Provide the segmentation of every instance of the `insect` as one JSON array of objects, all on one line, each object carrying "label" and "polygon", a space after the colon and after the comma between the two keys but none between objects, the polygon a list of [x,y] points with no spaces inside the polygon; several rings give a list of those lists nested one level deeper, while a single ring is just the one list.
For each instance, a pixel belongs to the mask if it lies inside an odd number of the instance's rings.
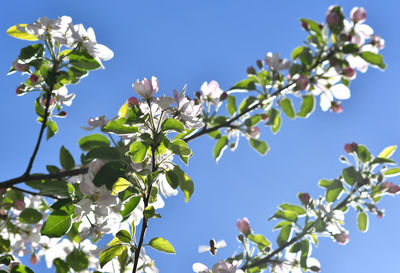
[{"label": "insect", "polygon": [[222,248],[227,246],[226,242],[223,240],[221,240],[217,242],[213,239],[212,238],[209,242],[209,246],[207,246],[203,245],[199,246],[198,251],[200,253],[208,251],[212,254],[210,255],[216,255],[218,248]]}]

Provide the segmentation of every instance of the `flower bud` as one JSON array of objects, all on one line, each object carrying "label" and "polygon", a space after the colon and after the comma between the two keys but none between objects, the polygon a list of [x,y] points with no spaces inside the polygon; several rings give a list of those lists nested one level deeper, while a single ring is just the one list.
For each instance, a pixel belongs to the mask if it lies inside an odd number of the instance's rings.
[{"label": "flower bud", "polygon": [[263,68],[263,64],[262,60],[257,60],[256,63],[258,68],[261,69]]},{"label": "flower bud", "polygon": [[343,111],[343,107],[337,102],[333,102],[332,101],[330,110],[335,113],[342,113]]},{"label": "flower bud", "polygon": [[384,212],[382,211],[378,211],[377,213],[377,217],[380,219],[382,219],[384,215]]},{"label": "flower bud", "polygon": [[320,272],[321,269],[317,266],[313,266],[309,268],[312,272]]},{"label": "flower bud", "polygon": [[17,96],[21,96],[25,94],[26,92],[24,90],[24,85],[19,85],[21,86],[17,87],[16,92]]},{"label": "flower bud", "polygon": [[58,113],[58,117],[66,117],[68,113],[65,111],[61,111]]},{"label": "flower bud", "polygon": [[303,21],[301,23],[302,28],[308,31],[309,30],[309,26],[307,22]]},{"label": "flower bud", "polygon": [[344,245],[348,243],[349,241],[349,235],[344,231],[343,231],[339,234],[334,235],[334,239],[337,240],[335,241],[341,245]]},{"label": "flower bud", "polygon": [[339,21],[339,15],[330,8],[327,13],[326,17],[326,21],[329,27],[329,28],[333,28],[338,25]]},{"label": "flower bud", "polygon": [[371,40],[372,45],[373,45],[380,50],[382,50],[384,48],[385,44],[385,40],[380,37],[379,35],[376,35],[372,37]]},{"label": "flower bud", "polygon": [[350,67],[347,67],[343,69],[343,75],[347,78],[351,79],[352,81],[356,76],[356,70]]},{"label": "flower bud", "polygon": [[220,97],[219,100],[222,101],[226,99],[227,99],[228,95],[226,92],[223,92]]},{"label": "flower bud", "polygon": [[311,198],[309,194],[307,193],[301,193],[299,196],[300,201],[304,204],[308,204]]},{"label": "flower bud", "polygon": [[131,107],[135,106],[139,106],[139,100],[135,97],[131,97],[127,99],[126,103]]},{"label": "flower bud", "polygon": [[31,257],[30,258],[30,263],[34,265],[36,265],[38,262],[38,258],[35,253],[32,253]]},{"label": "flower bud", "polygon": [[145,77],[143,81],[139,82],[139,79],[136,80],[132,85],[133,88],[136,93],[145,99],[149,99],[153,97],[153,96],[158,90],[158,79],[155,77],[153,75],[151,81]]},{"label": "flower bud", "polygon": [[296,81],[296,89],[299,90],[308,90],[309,86],[309,80],[307,76],[301,75]]},{"label": "flower bud", "polygon": [[24,210],[26,206],[23,200],[16,200],[14,203],[15,210],[16,209],[21,211]]},{"label": "flower bud", "polygon": [[255,69],[253,69],[255,68],[251,66],[247,68],[247,74],[251,75],[255,75],[256,73]]},{"label": "flower bud", "polygon": [[400,190],[400,186],[398,185],[396,185],[390,182],[385,182],[382,184],[382,188],[386,190],[388,193],[393,194],[397,194]]},{"label": "flower bud", "polygon": [[268,114],[266,113],[262,113],[261,115],[261,119],[265,121],[266,120],[268,119]]},{"label": "flower bud", "polygon": [[349,153],[356,152],[358,150],[358,146],[357,143],[354,142],[352,143],[345,144],[344,149],[347,152],[345,153]]},{"label": "flower bud", "polygon": [[201,98],[201,92],[200,91],[196,91],[195,93],[195,97],[199,99]]},{"label": "flower bud", "polygon": [[366,12],[364,8],[362,7],[354,7],[351,11],[350,16],[351,20],[356,23],[361,23],[365,21],[366,19]]},{"label": "flower bud", "polygon": [[249,221],[245,216],[244,218],[240,219],[237,220],[237,225],[236,225],[239,231],[247,236],[251,231],[251,229]]},{"label": "flower bud", "polygon": [[29,76],[29,78],[32,83],[37,83],[39,81],[39,77],[37,75],[33,74]]},{"label": "flower bud", "polygon": [[24,72],[29,70],[29,66],[28,64],[20,63],[19,64],[18,60],[14,60],[12,64],[13,69],[20,72]]}]

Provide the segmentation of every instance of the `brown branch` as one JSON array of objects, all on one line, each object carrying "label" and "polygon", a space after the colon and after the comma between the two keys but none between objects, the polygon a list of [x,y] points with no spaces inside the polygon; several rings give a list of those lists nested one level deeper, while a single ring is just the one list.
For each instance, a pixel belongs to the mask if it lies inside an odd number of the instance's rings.
[{"label": "brown branch", "polygon": [[11,179],[1,182],[0,183],[0,189],[4,188],[8,188],[20,183],[25,182],[37,180],[55,179],[59,179],[65,177],[69,177],[87,173],[89,169],[85,167],[85,168],[76,169],[62,172],[54,174],[50,174],[28,175],[22,175],[22,176]]},{"label": "brown branch", "polygon": [[13,186],[11,187],[14,191],[15,190],[25,193],[36,196],[42,196],[49,197],[55,199],[60,200],[60,198],[56,196],[48,194],[44,194],[39,192],[35,192],[23,189],[18,187]]}]

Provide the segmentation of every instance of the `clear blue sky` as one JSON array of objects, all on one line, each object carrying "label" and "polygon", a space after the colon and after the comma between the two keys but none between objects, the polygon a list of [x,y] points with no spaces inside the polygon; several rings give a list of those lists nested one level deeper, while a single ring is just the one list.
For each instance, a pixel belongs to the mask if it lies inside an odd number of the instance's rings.
[{"label": "clear blue sky", "polygon": [[[330,4],[343,4],[347,16],[353,6],[364,6],[367,11],[367,21],[386,41],[386,49],[382,52],[388,66],[385,72],[372,69],[358,77],[351,85],[352,97],[343,103],[344,112],[340,114],[322,112],[318,107],[310,119],[293,121],[285,118],[280,132],[275,136],[263,128],[262,138],[269,143],[271,150],[265,158],[251,150],[243,138],[235,153],[226,152],[217,165],[212,158],[213,141],[206,137],[190,142],[194,155],[186,171],[195,183],[195,193],[189,203],[185,205],[182,194],[168,199],[165,207],[160,212],[164,218],[151,221],[146,238],[161,236],[172,242],[177,252],[176,257],[148,251],[162,272],[190,272],[193,262],[202,262],[210,266],[218,260],[231,256],[237,249],[235,224],[237,219],[247,215],[255,232],[265,234],[273,242],[278,234],[270,232],[275,223],[266,221],[281,202],[297,202],[296,194],[302,190],[316,197],[324,192],[316,186],[319,179],[336,177],[344,166],[338,160],[345,143],[353,141],[365,144],[375,154],[388,145],[400,144],[400,91],[398,85],[400,69],[400,46],[399,17],[400,3],[396,1],[327,1],[323,0],[283,1],[254,0],[250,1],[225,0],[179,1],[150,0],[146,1],[78,1],[4,1],[0,10],[0,62],[1,102],[0,113],[2,117],[0,150],[1,154],[0,180],[20,175],[25,169],[39,130],[33,107],[34,95],[16,97],[15,90],[22,78],[5,75],[14,59],[26,42],[7,37],[6,28],[19,23],[30,23],[42,16],[53,18],[64,15],[72,16],[74,22],[94,27],[99,42],[111,48],[115,54],[114,59],[104,63],[106,70],[93,72],[78,85],[68,88],[77,95],[72,106],[66,109],[69,113],[68,118],[59,121],[60,132],[41,148],[34,166],[35,172],[45,172],[45,164],[58,164],[58,150],[64,144],[78,160],[80,152],[76,141],[87,133],[80,129],[90,117],[104,115],[112,117],[126,99],[134,94],[130,84],[138,78],[158,76],[161,93],[171,95],[173,89],[188,84],[188,94],[198,90],[204,81],[217,80],[223,89],[227,89],[246,76],[246,68],[271,50],[289,57],[291,50],[305,40],[305,33],[300,27],[298,18],[304,17],[322,21]],[[349,213],[347,220],[351,242],[345,246],[339,246],[328,238],[321,240],[319,247],[313,250],[313,256],[320,260],[324,273],[378,272],[398,273],[399,246],[400,198],[386,197],[381,206],[387,208],[385,217],[380,220],[372,215],[369,233],[361,234],[355,228],[355,213]],[[210,238],[225,239],[229,247],[220,250],[216,257],[197,253],[198,245],[207,243]],[[47,272],[42,262],[36,272]]]}]

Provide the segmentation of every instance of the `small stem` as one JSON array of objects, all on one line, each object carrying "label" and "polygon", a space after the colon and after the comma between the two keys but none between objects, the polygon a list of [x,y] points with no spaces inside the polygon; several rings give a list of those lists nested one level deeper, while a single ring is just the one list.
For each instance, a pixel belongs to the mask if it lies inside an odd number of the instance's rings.
[{"label": "small stem", "polygon": [[62,199],[56,196],[47,194],[43,194],[39,192],[35,192],[23,189],[18,187],[13,186],[11,187],[14,191],[15,190],[26,193],[31,195],[38,196],[43,196],[52,198],[58,200]]},{"label": "small stem", "polygon": [[[141,247],[143,246],[144,237],[148,226],[148,220],[145,216],[145,210],[148,206],[152,188],[152,181],[151,181],[146,195],[143,201],[144,203],[143,217],[142,226],[139,242],[135,252],[134,262],[134,266],[132,272],[132,273],[136,273],[137,268],[138,264]],[[151,150],[152,152],[151,162],[152,166],[152,172],[154,172],[157,170],[155,162],[155,156],[156,148],[154,147],[153,146]]]}]

